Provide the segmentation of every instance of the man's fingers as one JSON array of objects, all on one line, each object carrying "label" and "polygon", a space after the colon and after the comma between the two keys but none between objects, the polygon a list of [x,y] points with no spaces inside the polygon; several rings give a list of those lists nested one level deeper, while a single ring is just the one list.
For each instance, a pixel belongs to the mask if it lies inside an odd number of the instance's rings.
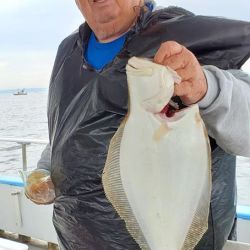
[{"label": "man's fingers", "polygon": [[188,52],[184,52],[184,49],[183,52],[179,54],[174,55],[169,57],[165,57],[163,63],[164,65],[168,66],[172,69],[176,71],[176,70],[186,68],[190,62],[190,57],[188,56]]},{"label": "man's fingers", "polygon": [[187,68],[181,68],[176,70],[175,70],[177,74],[181,77],[182,81],[183,83],[183,81],[187,81],[191,80],[192,76],[192,72],[190,72],[190,70],[185,69]]},{"label": "man's fingers", "polygon": [[189,105],[195,103],[203,98],[206,93],[207,89],[207,82],[202,69],[197,59],[194,54],[185,47],[173,41],[169,41],[162,44],[159,49],[154,58],[155,63],[163,65],[168,66],[177,72],[180,77],[181,77],[182,81],[180,84],[176,84],[174,94],[175,96],[179,96],[184,104]]},{"label": "man's fingers", "polygon": [[154,58],[154,62],[159,64],[163,64],[164,63],[164,59],[174,55],[177,54],[181,53],[184,47],[176,42],[172,41],[167,41],[169,42],[166,42],[161,45]]},{"label": "man's fingers", "polygon": [[189,81],[183,81],[179,84],[175,84],[174,95],[177,96],[184,96],[191,92],[192,88],[191,86],[193,85],[189,83],[191,82]]}]

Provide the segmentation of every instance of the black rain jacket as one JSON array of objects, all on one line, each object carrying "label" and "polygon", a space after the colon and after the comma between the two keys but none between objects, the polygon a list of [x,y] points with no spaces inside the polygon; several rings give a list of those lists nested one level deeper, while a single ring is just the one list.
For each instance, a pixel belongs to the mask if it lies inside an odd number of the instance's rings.
[{"label": "black rain jacket", "polygon": [[[133,56],[153,58],[161,43],[171,40],[181,43],[194,53],[202,65],[214,65],[222,69],[239,69],[248,58],[250,54],[250,23],[220,18],[201,16],[196,16],[189,12],[182,9],[173,7],[159,10],[154,12],[146,11],[142,12],[136,24],[129,33],[123,49],[110,64],[100,71],[96,71],[83,59],[89,36],[91,31],[87,24],[80,25],[79,31],[66,38],[60,45],[55,62],[50,84],[48,107],[49,134],[52,153],[51,162],[51,173],[56,192],[53,220],[62,250],[136,250],[140,248],[127,231],[124,221],[120,218],[104,194],[102,183],[102,173],[105,163],[110,140],[116,131],[127,112],[128,98],[128,91],[125,67],[128,60]],[[226,153],[211,139],[213,167],[212,173],[213,185],[209,219],[209,229],[200,242],[196,249],[221,249],[231,230],[235,217],[236,204],[235,199],[235,157]]]}]

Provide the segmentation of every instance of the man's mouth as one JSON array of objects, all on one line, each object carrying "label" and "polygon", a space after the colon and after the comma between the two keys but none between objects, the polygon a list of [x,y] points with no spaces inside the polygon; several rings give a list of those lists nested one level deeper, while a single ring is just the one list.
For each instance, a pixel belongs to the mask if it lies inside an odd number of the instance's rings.
[{"label": "man's mouth", "polygon": [[94,5],[98,5],[103,6],[113,4],[113,1],[111,0],[91,0],[92,4]]},{"label": "man's mouth", "polygon": [[110,1],[108,0],[93,0],[93,3],[104,3]]}]

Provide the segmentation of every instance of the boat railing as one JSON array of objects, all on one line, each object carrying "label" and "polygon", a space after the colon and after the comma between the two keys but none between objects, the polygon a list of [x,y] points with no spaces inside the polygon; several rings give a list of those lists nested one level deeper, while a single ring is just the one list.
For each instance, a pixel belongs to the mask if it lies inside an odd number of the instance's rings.
[{"label": "boat railing", "polygon": [[44,144],[44,145],[48,144],[48,141],[46,140],[33,139],[21,138],[14,138],[4,137],[0,137],[0,142],[12,142],[21,145],[22,155],[22,163],[23,171],[26,171],[27,169],[27,146],[31,144]]}]

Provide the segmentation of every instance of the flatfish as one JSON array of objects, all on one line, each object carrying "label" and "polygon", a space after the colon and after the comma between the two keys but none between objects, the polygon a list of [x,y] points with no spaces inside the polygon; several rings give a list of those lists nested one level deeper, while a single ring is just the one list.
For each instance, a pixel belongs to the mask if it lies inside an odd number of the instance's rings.
[{"label": "flatfish", "polygon": [[174,92],[174,85],[178,78],[172,70],[164,66],[156,64],[149,60],[133,57],[129,61],[126,68],[129,92],[129,108],[128,113],[110,142],[108,154],[102,178],[104,190],[107,197],[120,216],[125,222],[128,231],[142,249],[161,250],[170,250],[193,249],[207,230],[210,199],[211,193],[211,155],[209,141],[205,126],[200,115],[198,105],[196,104],[177,111],[169,117],[161,112],[166,105],[170,103]]}]

